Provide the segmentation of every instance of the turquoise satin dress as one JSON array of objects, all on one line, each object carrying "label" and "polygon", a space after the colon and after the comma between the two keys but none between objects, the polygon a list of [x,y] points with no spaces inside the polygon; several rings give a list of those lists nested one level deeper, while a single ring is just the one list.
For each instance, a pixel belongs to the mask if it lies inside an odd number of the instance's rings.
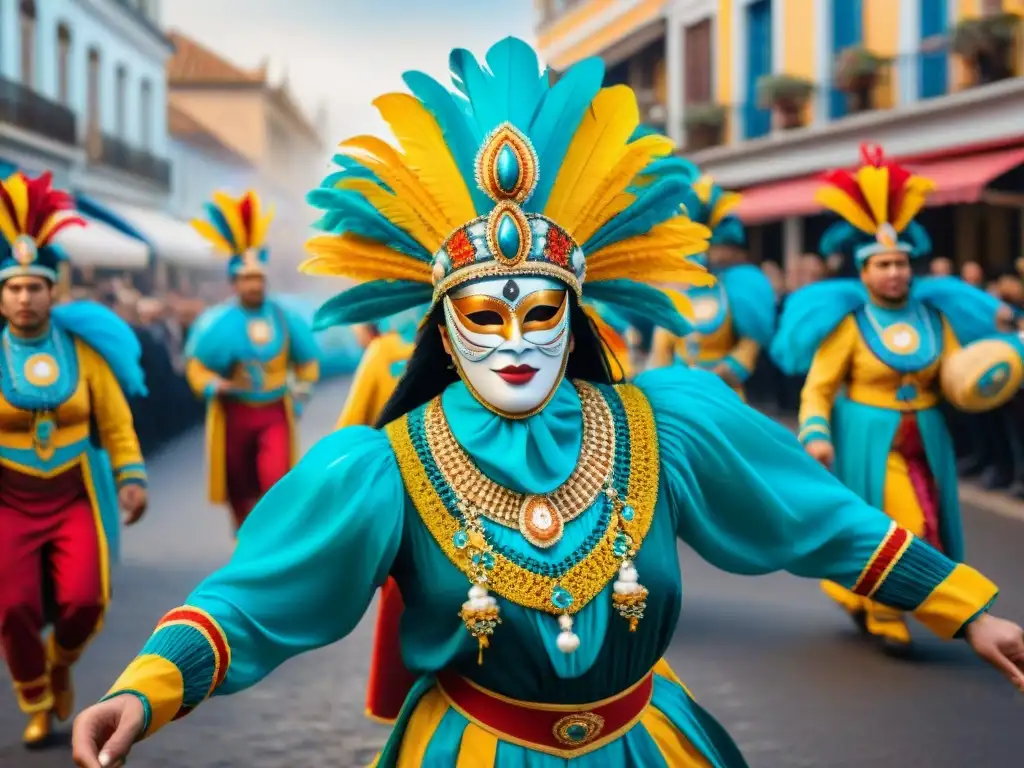
[{"label": "turquoise satin dress", "polygon": [[[405,663],[422,677],[407,703],[378,765],[394,766],[417,699],[433,688],[433,673],[450,667],[490,690],[515,699],[549,703],[594,701],[617,694],[644,676],[666,652],[679,617],[682,589],[676,542],[682,539],[713,564],[733,573],[758,574],[781,571],[853,585],[890,527],[889,518],[865,504],[809,458],[787,430],[749,408],[711,373],[675,367],[645,373],[636,384],[652,406],[660,451],[660,486],[652,526],[635,560],[641,582],[650,590],[647,611],[634,634],[613,610],[609,586],[575,616],[581,648],[569,656],[556,649],[556,617],[500,601],[503,620],[478,666],[477,645],[457,615],[470,584],[434,542],[404,489],[395,454],[386,434],[361,426],[326,436],[260,503],[241,531],[232,562],[202,583],[186,602],[216,618],[231,646],[231,665],[215,694],[230,694],[255,684],[287,658],[343,638],[359,622],[377,589],[391,573],[399,580],[406,606],[400,632]],[[487,412],[459,382],[446,390],[441,401],[454,435],[481,469],[494,480],[526,493],[549,492],[568,477],[580,451],[581,430],[580,400],[572,384],[564,383],[543,413],[513,422]],[[727,735],[678,685],[658,677],[652,703],[717,768],[740,768],[746,764]],[[570,763],[578,768],[617,765],[669,766],[641,724],[617,740]],[[540,555],[513,530],[488,530],[501,544],[536,558],[558,559],[595,528],[595,508],[568,523],[563,541]],[[423,766],[452,766],[467,719],[450,709],[433,732]],[[493,765],[542,768],[567,765],[565,760],[501,741]]]}]

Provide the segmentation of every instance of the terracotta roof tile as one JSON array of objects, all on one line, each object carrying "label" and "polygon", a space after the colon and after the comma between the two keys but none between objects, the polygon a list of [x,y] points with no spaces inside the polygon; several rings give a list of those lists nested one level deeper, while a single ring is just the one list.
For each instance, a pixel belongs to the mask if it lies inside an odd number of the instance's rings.
[{"label": "terracotta roof tile", "polygon": [[168,104],[168,131],[172,137],[186,143],[217,151],[227,158],[239,163],[248,164],[248,160],[221,140],[215,133],[207,128],[186,112],[173,104]]},{"label": "terracotta roof tile", "polygon": [[175,53],[168,63],[168,79],[171,84],[203,83],[244,84],[258,84],[266,82],[267,73],[265,65],[255,69],[244,69],[232,63],[178,31],[172,31],[169,36],[175,47]]}]

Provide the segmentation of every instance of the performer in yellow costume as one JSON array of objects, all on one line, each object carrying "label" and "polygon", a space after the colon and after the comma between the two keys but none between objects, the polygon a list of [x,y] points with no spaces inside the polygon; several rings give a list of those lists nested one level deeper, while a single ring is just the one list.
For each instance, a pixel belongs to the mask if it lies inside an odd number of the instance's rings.
[{"label": "performer in yellow costume", "polygon": [[630,140],[640,118],[634,93],[623,85],[603,89],[604,63],[593,58],[572,66],[553,86],[529,44],[509,37],[490,48],[483,63],[459,49],[450,58],[457,95],[418,71],[404,76],[413,94],[393,93],[375,100],[402,148],[365,135],[341,145],[367,172],[310,195],[311,204],[342,214],[338,226],[309,243],[315,257],[306,269],[359,281],[321,307],[320,318],[341,323],[371,322],[429,301],[431,308],[406,372],[380,418],[386,428],[347,427],[325,436],[261,501],[241,531],[235,555],[165,618],[104,699],[75,722],[74,757],[82,768],[97,768],[124,758],[134,742],[194,710],[210,695],[229,694],[256,684],[286,659],[344,638],[357,626],[377,589],[391,575],[401,587],[406,611],[398,631],[402,662],[414,675],[376,768],[746,768],[743,756],[718,723],[696,703],[662,660],[680,616],[679,539],[724,569],[750,574],[780,570],[831,579],[913,610],[943,637],[961,636],[1024,688],[1024,631],[986,612],[998,589],[978,571],[954,563],[863,502],[811,459],[788,431],[748,407],[713,374],[679,365],[649,372],[630,383],[612,384],[600,342],[581,304],[585,298],[640,312],[682,336],[689,330],[673,299],[642,279],[674,284],[707,281],[707,273],[684,258],[706,247],[707,229],[686,219],[680,204],[692,178],[647,179],[644,170],[675,149],[663,136]]},{"label": "performer in yellow costume", "polygon": [[[786,374],[808,373],[801,397],[799,438],[809,452],[866,501],[884,510],[900,525],[945,552],[951,559],[962,562],[964,550],[954,449],[939,406],[943,397],[958,407],[973,410],[993,407],[1010,398],[1022,379],[1018,339],[1006,335],[998,340],[978,341],[996,334],[1000,302],[954,277],[911,278],[911,259],[927,256],[931,247],[927,232],[913,220],[934,184],[887,160],[876,145],[863,146],[864,165],[855,172],[841,170],[828,173],[817,200],[844,218],[824,234],[820,252],[851,257],[860,269],[860,279],[831,279],[801,289],[789,296],[771,352]],[[824,591],[848,611],[860,626],[894,650],[903,649],[911,640],[901,612],[831,582],[823,582]],[[961,351],[961,344],[979,343]]]},{"label": "performer in yellow costume", "polygon": [[678,338],[661,328],[655,332],[650,363],[652,367],[662,367],[680,361],[690,365],[712,370],[742,395],[743,386],[754,370],[761,350],[770,344],[776,321],[776,296],[771,284],[758,267],[746,263],[746,235],[742,224],[733,212],[742,197],[737,193],[727,192],[706,175],[698,180],[686,202],[687,213],[695,220],[706,225],[712,232],[711,243],[705,260],[717,280],[713,286],[688,286],[684,291],[690,303],[695,330],[685,338]]},{"label": "performer in yellow costume", "polygon": [[265,492],[291,468],[299,456],[295,418],[320,373],[320,352],[309,324],[295,310],[267,295],[266,268],[270,256],[264,242],[273,214],[263,212],[259,198],[250,191],[237,200],[220,192],[206,206],[207,220],[195,220],[192,225],[228,260],[228,271],[237,299],[205,311],[192,327],[186,346],[187,378],[195,394],[207,401],[207,459],[210,501],[216,504],[229,503],[236,531]]},{"label": "performer in yellow costume", "polygon": [[[27,746],[43,745],[51,733],[53,719],[67,720],[75,710],[71,668],[100,629],[110,597],[110,563],[118,557],[119,506],[125,509],[128,524],[138,521],[147,505],[146,473],[126,396],[146,394],[139,342],[129,326],[103,306],[89,302],[55,303],[58,277],[64,254],[52,239],[63,227],[86,224],[73,213],[70,195],[51,188],[49,174],[33,179],[17,173],[0,184],[0,308],[7,323],[0,335],[0,637],[20,708],[30,717],[23,737]],[[48,623],[54,628],[47,641],[42,633]]]}]

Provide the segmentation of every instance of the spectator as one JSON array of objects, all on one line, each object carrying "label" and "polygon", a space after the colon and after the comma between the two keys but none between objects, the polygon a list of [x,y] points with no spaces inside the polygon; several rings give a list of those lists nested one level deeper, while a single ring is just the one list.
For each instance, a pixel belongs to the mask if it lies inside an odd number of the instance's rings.
[{"label": "spectator", "polygon": [[980,288],[984,288],[985,280],[985,274],[980,264],[972,259],[964,263],[961,269],[961,278],[970,285]]},{"label": "spectator", "polygon": [[949,258],[943,257],[937,257],[932,259],[930,266],[930,273],[934,276],[952,276],[954,272],[954,267],[953,263]]}]

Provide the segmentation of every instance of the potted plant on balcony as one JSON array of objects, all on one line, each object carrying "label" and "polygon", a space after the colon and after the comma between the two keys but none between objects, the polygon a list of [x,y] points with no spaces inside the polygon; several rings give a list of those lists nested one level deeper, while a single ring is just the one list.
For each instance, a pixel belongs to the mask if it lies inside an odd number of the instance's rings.
[{"label": "potted plant on balcony", "polygon": [[849,113],[862,112],[871,109],[873,105],[872,95],[884,67],[888,66],[891,60],[877,55],[863,47],[853,46],[845,49],[837,56],[834,78],[834,86],[847,95]]},{"label": "potted plant on balcony", "polygon": [[713,103],[700,103],[686,106],[684,112],[684,124],[686,131],[686,148],[690,151],[697,151],[722,144],[723,133],[726,120],[726,107]]},{"label": "potted plant on balcony", "polygon": [[814,91],[814,84],[810,80],[785,74],[763,76],[758,79],[756,86],[758,107],[772,109],[775,113],[779,127],[786,130],[802,127],[804,110]]},{"label": "potted plant on balcony", "polygon": [[973,73],[973,83],[981,85],[1013,77],[1012,57],[1018,31],[1021,26],[1021,17],[1008,12],[961,20],[954,29],[950,45],[952,51],[961,57]]}]

